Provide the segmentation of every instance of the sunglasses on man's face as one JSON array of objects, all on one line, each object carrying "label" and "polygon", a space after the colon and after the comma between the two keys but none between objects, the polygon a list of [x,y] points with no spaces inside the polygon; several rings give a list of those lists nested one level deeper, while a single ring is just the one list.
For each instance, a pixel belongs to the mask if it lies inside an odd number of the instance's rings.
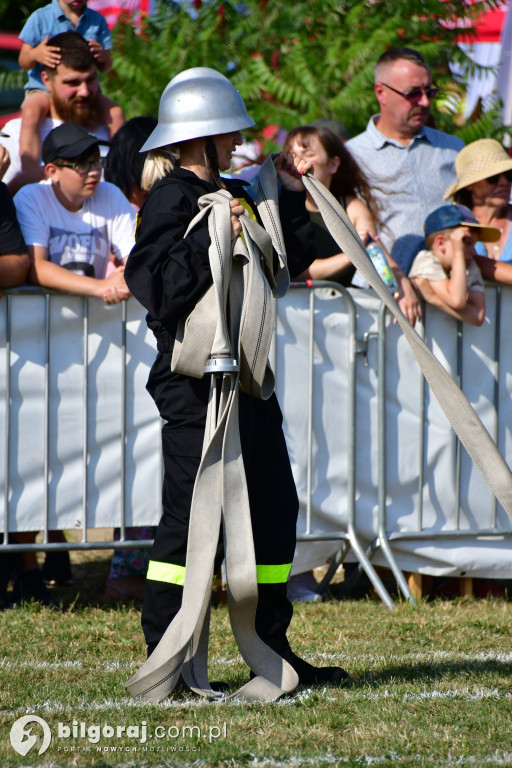
[{"label": "sunglasses on man's face", "polygon": [[505,176],[507,182],[512,182],[512,170],[504,172],[486,178],[485,181],[491,185],[495,185],[500,180],[501,176]]},{"label": "sunglasses on man's face", "polygon": [[426,88],[422,87],[414,87],[407,92],[403,92],[385,83],[379,83],[382,85],[397,94],[408,100],[410,103],[415,104],[419,102],[425,94],[429,100],[433,100],[440,90],[434,85]]}]

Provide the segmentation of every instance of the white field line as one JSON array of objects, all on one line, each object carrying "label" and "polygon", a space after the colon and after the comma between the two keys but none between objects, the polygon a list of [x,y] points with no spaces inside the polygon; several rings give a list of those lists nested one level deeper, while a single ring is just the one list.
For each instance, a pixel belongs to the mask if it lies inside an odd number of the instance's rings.
[{"label": "white field line", "polygon": [[[321,692],[325,700],[352,702],[363,701],[397,700],[405,702],[457,699],[466,701],[503,700],[512,700],[512,692],[489,688],[464,688],[441,689],[429,688],[416,693],[403,693],[389,689],[374,691],[339,690],[334,693],[332,689],[325,689]],[[406,664],[413,662],[491,662],[512,663],[512,653],[485,652],[474,654],[435,651],[430,652],[395,655],[370,655],[348,656],[344,654],[314,654],[314,661],[356,661],[360,663],[381,662]],[[12,711],[4,711],[4,715],[18,716],[29,713],[73,713],[78,709],[82,712],[95,712],[107,710],[136,710],[150,706],[145,702],[128,697],[117,699],[106,699],[95,702],[88,702],[83,698],[70,704],[57,700],[49,699],[32,707],[21,707]],[[35,660],[13,661],[2,658],[0,662],[0,670],[8,671],[24,669],[43,670],[71,670],[92,669],[110,672],[130,672],[142,662],[107,662],[88,665],[78,660],[64,660],[52,662],[44,662]],[[188,698],[181,700],[170,699],[153,706],[161,710],[209,706],[209,702],[199,698]],[[277,706],[290,706],[304,702],[320,694],[320,690],[303,689],[296,694],[280,700]],[[215,658],[215,664],[227,666],[241,663],[238,658]],[[225,704],[238,705],[235,700]]]},{"label": "white field line", "polygon": [[[400,755],[392,751],[385,755],[337,756],[328,754],[311,758],[292,757],[283,762],[269,758],[252,758],[250,765],[260,768],[299,768],[321,764],[341,765],[346,764],[368,766],[383,764],[392,765],[419,763],[428,765],[429,757],[424,755]],[[495,752],[489,755],[480,757],[462,757],[432,758],[432,765],[439,766],[480,766],[484,765],[497,766],[512,766],[512,753],[503,753]]]},{"label": "white field line", "polygon": [[0,669],[32,669],[36,670],[69,669],[92,669],[113,672],[132,669],[142,665],[142,660],[122,663],[118,661],[96,663],[94,664],[85,664],[79,660],[64,660],[51,662],[32,660],[17,660],[13,661],[9,660],[4,657],[0,661]]},{"label": "white field line", "polygon": [[[505,766],[512,766],[512,753],[496,751],[490,754],[476,757],[472,756],[463,757],[454,755],[443,758],[431,758],[427,755],[401,755],[392,751],[384,755],[368,755],[348,756],[334,755],[329,753],[312,757],[302,757],[298,756],[290,757],[285,760],[278,760],[271,758],[252,756],[249,766],[259,768],[313,768],[319,765],[330,765],[341,766],[345,764],[361,766],[374,766],[383,765],[394,766],[402,764],[408,766],[418,763],[422,765],[451,768],[453,766],[492,766],[500,767]],[[137,759],[137,763],[130,761],[111,766],[111,768],[149,768],[149,763]],[[190,762],[179,762],[180,768],[202,768],[212,764],[200,759]],[[24,768],[62,768],[52,761],[30,766],[25,764]],[[151,763],[152,768],[175,768],[177,762],[164,760],[157,765]]]},{"label": "white field line", "polygon": [[341,690],[334,693],[332,688],[316,689],[304,689],[293,696],[280,699],[276,702],[278,706],[288,706],[298,703],[306,702],[309,698],[321,696],[323,701],[335,701],[341,704],[368,701],[375,701],[394,700],[406,703],[425,701],[457,700],[471,702],[477,702],[486,700],[501,701],[512,701],[512,691],[501,691],[495,688],[488,689],[484,688],[471,689],[467,687],[442,690],[443,689],[425,689],[417,693],[405,693],[387,689],[375,692],[369,691]]},{"label": "white field line", "polygon": [[[393,765],[417,763],[428,764],[429,760],[428,756],[422,755],[400,755],[395,752],[391,752],[385,755],[337,756],[328,754],[311,758],[292,757],[282,761],[266,758],[259,759],[256,757],[252,759],[250,765],[260,768],[299,768],[324,764],[341,765],[346,764],[368,766],[383,764]],[[439,766],[480,766],[484,765],[499,766],[512,766],[512,753],[495,753],[481,757],[449,757],[444,759],[432,758],[432,765]]]},{"label": "white field line", "polygon": [[[417,693],[403,693],[387,689],[376,692],[368,691],[340,690],[334,693],[332,689],[302,689],[294,695],[279,700],[274,706],[287,707],[305,703],[311,699],[317,700],[320,695],[323,701],[337,702],[341,705],[366,701],[396,701],[406,703],[428,701],[456,700],[469,702],[494,701],[512,701],[512,691],[499,691],[495,688],[479,688],[472,690],[466,687],[443,690],[435,689],[425,689]],[[186,708],[197,708],[214,705],[213,703],[198,697],[175,700],[171,698],[157,704],[153,704],[129,697],[123,697],[118,699],[108,698],[92,702],[87,701],[85,696],[71,702],[63,702],[57,699],[48,698],[31,706],[24,705],[13,710],[4,709],[2,713],[4,717],[17,717],[23,714],[53,715],[69,713],[76,717],[76,713],[135,710],[144,708],[153,707],[156,711]],[[217,702],[216,706],[240,706],[240,701],[233,699],[226,702]],[[246,707],[260,706],[262,705],[244,703]]]},{"label": "white field line", "polygon": [[[364,654],[354,655],[343,653],[325,653],[319,652],[304,655],[309,662],[329,662],[366,664],[370,663],[405,664],[413,662],[429,663],[436,662],[487,662],[512,663],[512,652],[498,652],[488,651],[476,653],[464,653],[445,651],[426,651],[401,654]],[[109,661],[92,664],[85,664],[80,660],[60,660],[51,662],[34,660],[10,660],[4,657],[0,661],[0,669],[49,669],[92,669],[113,672],[133,669],[142,665],[143,659],[129,662]],[[234,657],[211,657],[211,665],[222,666],[233,666],[243,664],[242,659],[238,655]]]}]

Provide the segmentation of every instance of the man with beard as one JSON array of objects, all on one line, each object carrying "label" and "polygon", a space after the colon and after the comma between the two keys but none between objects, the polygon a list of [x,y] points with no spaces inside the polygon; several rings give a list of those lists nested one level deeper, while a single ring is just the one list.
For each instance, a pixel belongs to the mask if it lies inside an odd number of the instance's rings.
[{"label": "man with beard", "polygon": [[457,154],[464,145],[461,139],[444,133],[428,126],[431,104],[438,91],[432,80],[428,66],[420,53],[404,46],[388,50],[381,55],[376,65],[374,90],[380,106],[380,113],[371,118],[365,131],[349,141],[346,145],[364,171],[379,209],[382,241],[406,275],[415,256],[424,245],[423,234],[423,223],[429,214],[443,204],[443,193],[447,186],[455,180],[454,160]]},{"label": "man with beard", "polygon": [[[41,74],[42,83],[48,89],[50,101],[50,113],[41,126],[40,134],[42,142],[51,130],[63,122],[69,122],[84,126],[99,139],[107,141],[110,136],[107,127],[99,122],[99,110],[98,101],[101,93],[98,80],[96,62],[87,42],[82,36],[74,32],[64,32],[49,39],[48,45],[60,48],[60,63],[54,68],[44,67]],[[4,180],[13,195],[23,185],[41,180],[44,176],[44,167],[22,172],[20,159],[19,140],[21,125],[21,118],[8,121],[4,131],[10,136],[7,141],[1,140],[11,155],[11,165]]]}]

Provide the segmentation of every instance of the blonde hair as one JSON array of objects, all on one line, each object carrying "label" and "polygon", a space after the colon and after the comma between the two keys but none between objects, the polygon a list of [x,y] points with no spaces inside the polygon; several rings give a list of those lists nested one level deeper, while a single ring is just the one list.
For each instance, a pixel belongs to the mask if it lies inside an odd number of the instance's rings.
[{"label": "blonde hair", "polygon": [[149,191],[158,181],[166,176],[179,164],[180,150],[178,145],[169,145],[164,147],[149,151],[145,160],[141,178],[141,185],[144,190]]}]

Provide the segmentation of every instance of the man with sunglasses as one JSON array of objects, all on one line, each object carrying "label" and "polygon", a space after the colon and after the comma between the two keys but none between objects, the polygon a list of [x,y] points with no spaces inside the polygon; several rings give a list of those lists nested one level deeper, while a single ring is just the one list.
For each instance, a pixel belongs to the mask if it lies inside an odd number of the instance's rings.
[{"label": "man with sunglasses", "polygon": [[415,255],[424,246],[423,223],[428,215],[443,203],[443,193],[447,186],[455,180],[454,164],[456,155],[464,145],[462,140],[429,127],[431,104],[438,91],[432,80],[428,65],[418,51],[404,47],[389,49],[381,55],[376,65],[374,90],[381,112],[371,118],[365,131],[347,142],[347,146],[365,172],[379,207],[382,228],[381,235],[383,243],[407,275]]},{"label": "man with sunglasses", "polygon": [[16,194],[14,201],[31,262],[29,279],[32,283],[75,294],[99,297],[110,305],[128,299],[130,295],[124,279],[124,262],[134,243],[135,215],[132,207],[118,187],[101,180],[103,162],[98,145],[109,143],[99,140],[84,127],[70,123],[63,123],[48,134],[43,143],[42,156],[48,179],[39,183],[25,186]]}]

